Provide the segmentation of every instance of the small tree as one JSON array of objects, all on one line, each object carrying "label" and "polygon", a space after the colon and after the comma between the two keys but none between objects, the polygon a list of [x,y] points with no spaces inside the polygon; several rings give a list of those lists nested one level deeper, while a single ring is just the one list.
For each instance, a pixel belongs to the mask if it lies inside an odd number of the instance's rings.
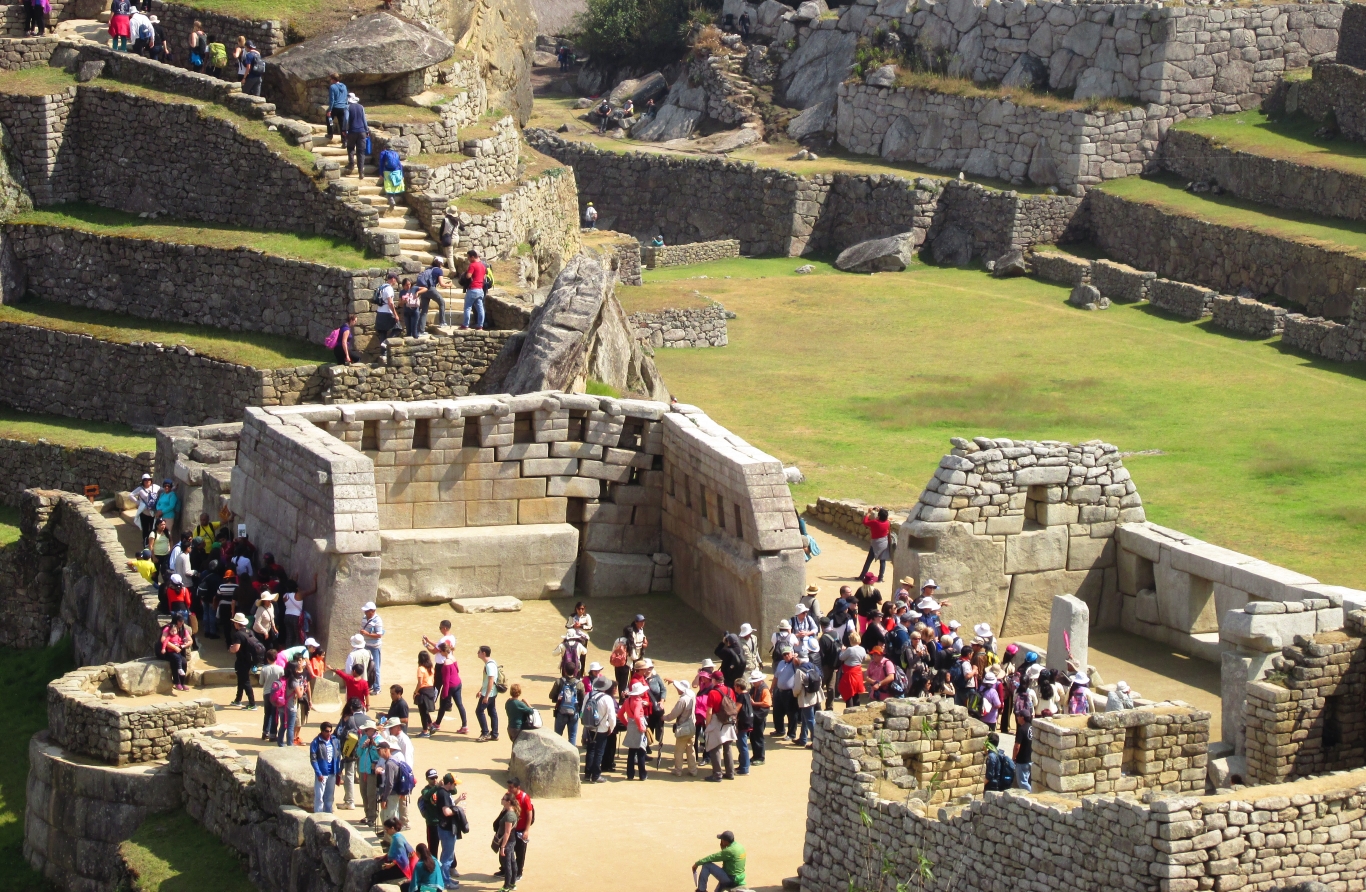
[{"label": "small tree", "polygon": [[573,38],[576,49],[587,53],[597,61],[620,64],[647,65],[657,68],[682,58],[686,50],[686,38],[691,28],[693,6],[686,0],[587,0],[587,9],[576,17]]}]

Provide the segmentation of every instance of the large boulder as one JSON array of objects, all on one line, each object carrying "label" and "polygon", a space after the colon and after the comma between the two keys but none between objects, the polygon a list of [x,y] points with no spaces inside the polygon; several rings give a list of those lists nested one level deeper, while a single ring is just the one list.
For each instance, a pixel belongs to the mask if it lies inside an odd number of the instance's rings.
[{"label": "large boulder", "polygon": [[579,774],[579,754],[577,748],[567,740],[545,729],[526,729],[521,731],[513,747],[508,776],[518,778],[526,791],[535,799],[578,798],[581,794]]},{"label": "large boulder", "polygon": [[307,40],[271,56],[267,68],[267,81],[272,97],[294,112],[305,112],[323,94],[330,73],[337,73],[348,87],[354,89],[380,84],[443,63],[454,54],[454,46],[440,34],[386,12],[379,12],[353,18],[339,30]]},{"label": "large boulder", "polygon": [[310,761],[308,747],[269,747],[259,752],[255,775],[257,795],[263,809],[274,812],[283,806],[294,806],[311,811],[313,803],[313,793],[314,775]]},{"label": "large boulder", "polygon": [[613,88],[609,95],[609,100],[614,107],[619,107],[628,98],[632,99],[638,114],[644,107],[649,99],[660,100],[670,90],[670,85],[662,73],[655,71],[638,78],[624,80]]},{"label": "large boulder", "polygon": [[902,271],[912,262],[915,247],[914,234],[907,232],[885,238],[866,241],[853,245],[840,253],[835,262],[837,268],[851,272],[870,273],[884,271]]},{"label": "large boulder", "polygon": [[836,101],[831,97],[805,109],[788,123],[787,134],[791,139],[799,141],[834,129],[834,122]]},{"label": "large boulder", "polygon": [[779,73],[776,93],[781,104],[787,107],[803,109],[835,97],[838,86],[849,76],[859,35],[857,33],[831,29],[809,31],[807,37],[784,63]]},{"label": "large boulder", "polygon": [[740,128],[733,130],[723,131],[694,140],[677,140],[664,142],[662,147],[686,151],[713,154],[725,154],[762,142],[762,135],[754,128]]},{"label": "large boulder", "polygon": [[1107,309],[1110,305],[1110,301],[1102,295],[1095,286],[1088,284],[1078,284],[1072,289],[1067,302],[1075,307],[1090,310],[1100,310]]},{"label": "large boulder", "polygon": [[163,660],[152,658],[146,658],[136,661],[119,664],[114,667],[114,683],[122,693],[132,696],[141,696],[155,693],[168,694],[172,692],[172,681],[168,663]]},{"label": "large boulder", "polygon": [[658,110],[653,118],[643,120],[632,128],[631,134],[633,138],[645,141],[668,141],[687,138],[695,132],[704,116],[703,112],[686,108],[680,105],[667,104]]},{"label": "large boulder", "polygon": [[628,319],[614,293],[615,279],[607,259],[587,250],[575,256],[563,267],[544,303],[536,310],[519,344],[503,351],[517,350],[515,362],[498,361],[497,366],[510,366],[506,376],[493,381],[494,375],[485,375],[484,391],[517,394],[546,390],[582,391],[589,379],[600,381],[620,391],[660,399],[669,398],[651,358],[640,349]]}]

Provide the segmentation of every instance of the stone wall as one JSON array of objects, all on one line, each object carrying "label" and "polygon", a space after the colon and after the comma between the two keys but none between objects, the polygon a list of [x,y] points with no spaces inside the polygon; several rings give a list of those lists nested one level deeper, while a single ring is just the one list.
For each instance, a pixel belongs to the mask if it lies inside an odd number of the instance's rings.
[{"label": "stone wall", "polygon": [[[470,330],[424,338],[389,338],[388,349],[378,364],[331,365],[325,368],[327,403],[362,402],[376,400],[418,400],[464,396],[476,391],[485,373],[498,355],[511,332]],[[453,298],[452,311],[459,315],[458,292]]]},{"label": "stone wall", "polygon": [[811,180],[821,191],[816,197],[822,201],[807,250],[835,253],[858,242],[911,232],[916,246],[923,244],[933,222],[940,198],[940,183],[924,178],[910,179],[888,175],[860,176],[838,173],[833,175],[813,176]]},{"label": "stone wall", "polygon": [[74,85],[52,95],[0,94],[0,119],[13,140],[12,149],[23,171],[26,185],[34,201],[39,205],[78,200],[80,183],[79,160],[65,140],[65,133],[76,98],[76,89]]},{"label": "stone wall", "polygon": [[1312,79],[1282,83],[1277,91],[1264,103],[1264,108],[1273,118],[1285,114],[1299,114],[1328,123],[1331,115],[1331,123],[1341,136],[1354,141],[1366,141],[1366,72],[1348,65],[1325,62],[1315,65]]},{"label": "stone wall", "polygon": [[1109,260],[1098,260],[1091,264],[1090,284],[1094,285],[1103,296],[1115,302],[1132,303],[1147,299],[1149,287],[1156,277],[1156,273],[1141,270]]},{"label": "stone wall", "polygon": [[1201,285],[1225,294],[1240,294],[1245,288],[1255,296],[1272,294],[1307,308],[1309,314],[1341,319],[1347,316],[1353,292],[1361,281],[1366,281],[1366,261],[1344,248],[1292,241],[1248,229],[1234,228],[1175,214],[1135,201],[1129,201],[1093,188],[1087,195],[1088,220],[1096,245],[1111,258],[1137,268],[1154,271],[1163,278]]},{"label": "stone wall", "polygon": [[1211,290],[1187,283],[1173,281],[1158,277],[1148,284],[1147,298],[1152,306],[1178,317],[1195,320],[1211,314],[1214,299],[1218,296]]},{"label": "stone wall", "polygon": [[1017,184],[1031,182],[1081,194],[1080,188],[1107,180],[1140,174],[1156,154],[1160,138],[1172,121],[1170,113],[1158,107],[1114,112],[1052,111],[1020,105],[1000,98],[966,97],[917,89],[872,87],[854,82],[839,85],[836,133],[839,144],[853,153],[878,155],[886,160],[919,164],[938,170],[961,171]]},{"label": "stone wall", "polygon": [[1345,324],[1317,317],[1312,318],[1301,314],[1291,313],[1285,316],[1283,330],[1283,340],[1287,345],[1304,352],[1342,362],[1354,362],[1366,359],[1366,290],[1357,288],[1353,296]]},{"label": "stone wall", "polygon": [[[837,500],[820,497],[816,503],[807,505],[803,513],[808,520],[815,520],[861,540],[867,536],[868,532],[862,521],[864,517],[873,506],[858,500]],[[906,509],[889,509],[890,528],[892,532],[899,532],[901,525],[894,515],[906,513]]]},{"label": "stone wall", "polygon": [[740,242],[734,239],[721,240],[655,247],[644,245],[639,249],[646,268],[664,267],[695,264],[736,257],[740,257]]},{"label": "stone wall", "polygon": [[0,350],[9,358],[0,403],[22,411],[52,413],[89,420],[136,424],[189,424],[240,417],[244,405],[284,405],[321,400],[323,382],[317,366],[262,370],[203,357],[183,346],[170,347],[152,343],[124,344],[28,325],[0,322]]},{"label": "stone wall", "polygon": [[152,470],[153,453],[145,452],[134,455],[107,450],[99,447],[73,447],[41,440],[34,442],[0,437],[0,504],[19,506],[25,489],[47,489],[83,493],[85,485],[98,485],[102,499],[130,489],[139,481],[141,474]]},{"label": "stone wall", "polygon": [[1079,445],[979,437],[969,441],[958,437],[902,524],[895,560],[896,577],[935,578],[941,595],[953,603],[946,615],[966,621],[987,621],[1004,636],[1022,636],[1047,632],[1054,595],[1068,593],[1086,602],[1097,625],[1118,624],[1114,532],[1117,524],[1144,521],[1143,503],[1115,446],[1094,441]]},{"label": "stone wall", "polygon": [[[523,244],[530,245],[539,266],[552,277],[557,274],[562,264],[580,249],[580,232],[577,223],[577,185],[573,170],[553,168],[530,180],[520,182],[508,191],[487,200],[495,210],[481,214],[461,212],[461,247],[469,246],[477,250],[486,261],[513,257]],[[444,213],[452,199],[424,191],[408,193],[408,203],[433,235],[438,234]]]},{"label": "stone wall", "polygon": [[1246,732],[1246,760],[1248,777],[1255,782],[1276,783],[1298,777],[1359,768],[1366,764],[1366,717],[1361,709],[1366,692],[1366,650],[1361,647],[1366,612],[1354,611],[1347,620],[1347,634],[1313,628],[1316,611],[1308,610],[1302,614],[1272,617],[1297,619],[1305,632],[1294,637],[1272,661],[1272,673],[1266,680],[1248,683],[1243,710]]},{"label": "stone wall", "polygon": [[468,156],[466,160],[438,165],[430,168],[426,190],[439,196],[451,198],[501,185],[516,178],[521,144],[520,134],[511,115],[494,122],[492,136],[458,139],[449,145],[438,146],[430,139],[422,140],[420,150],[425,153],[459,153]]},{"label": "stone wall", "polygon": [[1270,338],[1282,332],[1287,311],[1283,308],[1247,298],[1218,295],[1212,301],[1212,325],[1218,328],[1259,338]]},{"label": "stone wall", "polygon": [[77,306],[182,324],[206,324],[296,338],[322,344],[330,331],[358,305],[374,310],[368,300],[383,271],[378,269],[355,270],[274,256],[252,248],[226,249],[96,233],[65,227],[28,224],[5,224],[5,234],[25,272],[31,291],[46,299]]},{"label": "stone wall", "polygon": [[163,760],[171,754],[173,732],[189,728],[202,728],[216,723],[214,708],[210,699],[176,700],[153,704],[124,702],[114,691],[113,679],[121,667],[109,664],[77,669],[49,683],[47,689],[48,729],[51,741],[67,751],[89,756],[112,766]]},{"label": "stone wall", "polygon": [[36,491],[24,492],[21,502],[21,539],[0,549],[0,613],[8,619],[0,629],[0,647],[27,649],[43,648],[50,643],[54,616],[59,613],[61,593],[59,582],[64,546],[51,536],[42,536],[38,532],[47,527],[55,501],[52,493],[43,495]]},{"label": "stone wall", "polygon": [[1124,711],[1098,713],[1087,716],[1062,716],[1034,719],[1034,769],[1032,781],[1039,789],[1078,796],[1150,790],[1173,792],[1205,791],[1210,712],[1177,706],[1161,705]]},{"label": "stone wall", "polygon": [[718,347],[727,345],[727,325],[725,308],[718,304],[706,308],[666,309],[658,313],[634,313],[629,316],[629,322],[634,327],[637,340],[656,348],[709,347]]},{"label": "stone wall", "polygon": [[992,261],[1012,249],[1027,250],[1040,243],[1051,244],[1077,240],[1082,237],[1084,229],[1081,200],[1070,196],[1025,196],[1013,191],[1000,191],[976,184],[951,181],[944,184],[934,211],[933,224],[926,237],[931,242],[947,231],[955,229],[967,234],[973,245],[973,258]]},{"label": "stone wall", "polygon": [[1033,275],[1039,279],[1072,288],[1091,281],[1093,262],[1084,258],[1059,251],[1034,251],[1030,257]]},{"label": "stone wall", "polygon": [[[53,51],[60,44],[60,39],[51,33],[41,37],[22,38],[23,12],[21,3],[6,4],[6,21],[11,37],[5,41],[4,50],[0,55],[0,71],[20,70],[46,64]],[[52,4],[53,8],[57,8],[57,4]]]},{"label": "stone wall", "polygon": [[156,14],[166,31],[166,39],[175,49],[174,64],[188,69],[190,64],[188,49],[194,21],[200,21],[205,32],[231,48],[239,34],[254,43],[263,56],[269,56],[285,48],[287,44],[287,28],[284,22],[273,20],[262,21],[238,18],[184,4],[167,3],[162,0],[149,0],[150,13]]}]

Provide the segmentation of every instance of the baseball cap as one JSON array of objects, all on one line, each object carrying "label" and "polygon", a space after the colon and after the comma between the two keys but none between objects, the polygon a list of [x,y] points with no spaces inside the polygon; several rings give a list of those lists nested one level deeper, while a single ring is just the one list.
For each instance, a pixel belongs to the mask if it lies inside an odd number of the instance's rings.
[{"label": "baseball cap", "polygon": [[728,830],[717,835],[717,839],[718,839],[728,844],[734,842],[735,838],[734,833]]},{"label": "baseball cap", "polygon": [[145,473],[141,475],[141,480],[145,481],[149,481],[153,479],[152,475],[149,473]]},{"label": "baseball cap", "polygon": [[439,772],[433,768],[429,768],[425,774],[426,778],[430,780],[436,780],[439,776]]},{"label": "baseball cap", "polygon": [[377,609],[375,603],[372,601],[368,601],[362,606],[362,611],[365,612],[373,611]]}]

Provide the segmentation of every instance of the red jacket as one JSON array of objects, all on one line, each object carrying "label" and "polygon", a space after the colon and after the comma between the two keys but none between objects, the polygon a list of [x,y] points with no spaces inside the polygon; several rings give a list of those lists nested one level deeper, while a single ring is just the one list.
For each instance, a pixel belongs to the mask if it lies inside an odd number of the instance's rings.
[{"label": "red jacket", "polygon": [[342,679],[346,689],[346,697],[348,701],[352,699],[360,700],[364,703],[368,703],[369,685],[365,678],[352,675],[340,670],[334,670],[338,677]]}]

